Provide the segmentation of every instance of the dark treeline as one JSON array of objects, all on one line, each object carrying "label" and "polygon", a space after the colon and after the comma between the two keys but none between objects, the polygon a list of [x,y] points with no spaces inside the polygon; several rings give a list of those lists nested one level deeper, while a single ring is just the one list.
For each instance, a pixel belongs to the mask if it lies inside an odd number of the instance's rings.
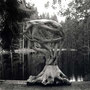
[{"label": "dark treeline", "polygon": [[[19,39],[20,33],[20,29],[21,29],[18,23],[20,23],[27,17],[29,18],[33,11],[29,11],[31,10],[30,7],[26,8],[26,5],[25,0],[0,0],[0,30],[1,44],[0,44],[4,50],[5,49],[8,50],[13,49],[12,46],[13,42],[16,43],[18,42],[18,37]],[[17,42],[15,42],[16,40]]]},{"label": "dark treeline", "polygon": [[63,27],[64,32],[65,30],[66,35],[64,47],[70,48],[81,49],[86,49],[90,47],[89,44],[90,46],[90,1],[88,0],[76,0],[72,1],[69,5],[69,6],[65,12],[62,14],[66,16],[66,19],[64,23],[62,23]]}]

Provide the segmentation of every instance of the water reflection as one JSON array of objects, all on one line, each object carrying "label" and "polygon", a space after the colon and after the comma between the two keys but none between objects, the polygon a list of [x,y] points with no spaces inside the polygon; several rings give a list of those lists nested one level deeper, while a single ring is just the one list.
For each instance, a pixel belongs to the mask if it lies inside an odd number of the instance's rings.
[{"label": "water reflection", "polygon": [[[45,62],[43,57],[42,54],[38,53],[34,54],[36,53],[31,53],[31,52],[26,53],[22,52],[24,53],[14,53],[0,54],[0,79],[9,79],[13,80],[13,79],[17,80],[21,80],[28,79],[29,75],[36,75],[44,68]],[[90,62],[89,58],[90,56],[88,55],[84,55],[80,53],[79,53],[76,51],[68,52],[70,51],[63,51],[61,56],[58,60],[58,64],[61,70],[67,75],[70,80],[70,81],[74,82],[75,81],[80,81],[78,82],[85,80],[87,80],[84,78],[87,78],[88,81],[88,75],[90,75]]]},{"label": "water reflection", "polygon": [[80,82],[84,81],[82,76],[78,76],[77,79],[76,79],[74,75],[70,78],[71,83],[72,82],[76,82],[74,81]]}]

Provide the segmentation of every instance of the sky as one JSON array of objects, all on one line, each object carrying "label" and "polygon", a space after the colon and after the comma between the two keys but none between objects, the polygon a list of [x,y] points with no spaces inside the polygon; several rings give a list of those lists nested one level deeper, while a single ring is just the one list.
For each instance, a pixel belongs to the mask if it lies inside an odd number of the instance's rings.
[{"label": "sky", "polygon": [[[50,17],[51,16],[55,14],[56,15],[59,22],[66,20],[65,19],[65,17],[58,15],[58,12],[60,8],[59,4],[57,3],[54,5],[55,9],[52,8],[52,6],[53,0],[32,0],[26,0],[27,3],[35,4],[35,8],[36,6],[39,14],[40,15],[42,15],[44,13],[49,13]],[[69,3],[73,0],[61,0],[61,6],[63,10],[67,9],[68,5],[68,3]],[[46,8],[45,9],[45,5],[47,5],[49,6]],[[50,2],[47,4],[48,1]]]}]

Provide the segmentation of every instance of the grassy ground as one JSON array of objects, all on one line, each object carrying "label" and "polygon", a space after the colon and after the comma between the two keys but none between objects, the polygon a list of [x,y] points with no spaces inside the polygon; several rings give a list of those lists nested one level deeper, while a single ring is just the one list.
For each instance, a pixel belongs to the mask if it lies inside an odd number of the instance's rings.
[{"label": "grassy ground", "polygon": [[43,87],[45,86],[35,85],[27,86],[26,81],[10,80],[12,81],[9,80],[5,80],[7,81],[0,81],[0,90],[90,90],[90,81],[86,82],[73,82],[72,85],[68,86],[47,86]]}]

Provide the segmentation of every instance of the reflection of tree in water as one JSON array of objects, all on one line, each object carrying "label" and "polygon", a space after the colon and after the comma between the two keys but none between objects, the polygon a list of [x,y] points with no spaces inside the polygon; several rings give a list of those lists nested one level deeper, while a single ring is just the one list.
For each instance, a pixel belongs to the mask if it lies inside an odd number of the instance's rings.
[{"label": "reflection of tree in water", "polygon": [[11,67],[11,61],[10,54],[3,54],[2,57],[3,57],[3,61],[2,62],[3,66],[2,69],[3,67],[2,76],[3,79],[9,79],[7,78],[12,79],[12,74],[11,70],[12,72]]},{"label": "reflection of tree in water", "polygon": [[[60,66],[61,64],[61,70],[70,78],[72,78],[74,76],[77,81],[79,77],[83,77],[84,79],[85,75],[87,75],[89,73],[89,69],[88,69],[90,66],[90,62],[89,64],[90,60],[88,60],[88,56],[86,55],[84,56],[83,54],[76,52],[68,52],[70,51],[66,52],[67,51],[63,52],[62,53],[60,62],[61,62]],[[70,54],[67,54],[68,53]]]},{"label": "reflection of tree in water", "polygon": [[[32,54],[31,55],[31,60],[29,59],[31,64],[30,65],[30,69],[29,67],[30,71],[30,75],[37,75],[43,68],[45,64],[44,57],[43,58],[42,54],[38,53],[34,54],[36,53]],[[33,70],[34,70],[34,71],[33,72]]]}]

